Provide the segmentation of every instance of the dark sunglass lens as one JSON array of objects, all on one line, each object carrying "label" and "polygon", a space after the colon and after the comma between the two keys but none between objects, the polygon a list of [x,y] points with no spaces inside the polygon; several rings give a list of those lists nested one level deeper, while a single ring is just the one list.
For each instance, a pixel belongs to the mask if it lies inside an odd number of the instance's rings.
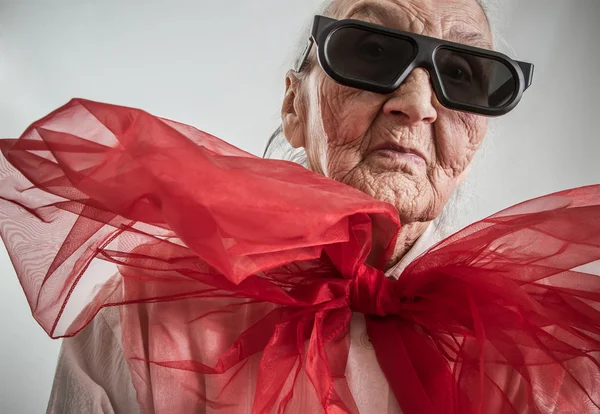
[{"label": "dark sunglass lens", "polygon": [[448,49],[439,49],[435,55],[435,63],[447,97],[454,102],[491,108],[500,108],[510,101],[517,91],[517,83],[512,72],[506,64],[490,57],[483,57]]},{"label": "dark sunglass lens", "polygon": [[415,51],[413,44],[409,41],[404,39],[385,34],[373,32],[363,28],[351,27],[342,27],[331,34],[327,42],[325,51],[329,65],[335,72],[344,77],[384,86],[392,85],[401,74],[413,58]]}]

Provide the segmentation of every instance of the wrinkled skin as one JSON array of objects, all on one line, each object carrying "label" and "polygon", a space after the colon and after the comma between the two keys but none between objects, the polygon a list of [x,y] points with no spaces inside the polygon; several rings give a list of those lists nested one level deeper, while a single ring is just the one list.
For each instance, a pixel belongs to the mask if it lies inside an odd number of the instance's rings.
[{"label": "wrinkled skin", "polygon": [[[481,116],[454,111],[443,107],[435,97],[427,71],[420,68],[415,69],[397,91],[387,96],[342,86],[327,76],[316,62],[313,48],[310,69],[300,74],[290,71],[286,79],[286,92],[282,106],[282,117],[285,136],[293,147],[305,147],[310,169],[356,188],[380,200],[393,204],[398,211],[403,226],[391,265],[399,260],[426,228],[428,224],[440,214],[453,192],[466,176],[469,166],[487,131],[487,119]],[[491,49],[492,37],[486,16],[476,0],[335,0],[330,14],[337,19],[350,18],[367,21],[402,30]],[[394,143],[418,153],[422,156],[384,156],[379,152],[370,152],[383,143]]]}]

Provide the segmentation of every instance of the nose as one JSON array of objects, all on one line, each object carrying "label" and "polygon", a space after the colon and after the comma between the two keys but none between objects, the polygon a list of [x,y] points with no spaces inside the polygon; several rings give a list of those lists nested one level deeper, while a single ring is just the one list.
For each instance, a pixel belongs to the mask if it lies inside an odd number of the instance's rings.
[{"label": "nose", "polygon": [[433,105],[432,101],[434,96],[428,72],[421,68],[416,68],[405,80],[399,88],[390,97],[388,101],[384,104],[383,111],[385,115],[394,117],[399,122],[407,126],[413,126],[419,123],[432,124],[437,118],[437,111]]}]

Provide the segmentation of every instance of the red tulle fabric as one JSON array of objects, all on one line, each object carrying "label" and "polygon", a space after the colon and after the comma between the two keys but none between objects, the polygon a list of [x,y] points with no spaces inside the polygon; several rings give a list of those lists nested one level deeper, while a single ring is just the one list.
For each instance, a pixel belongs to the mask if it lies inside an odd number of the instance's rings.
[{"label": "red tulle fabric", "polygon": [[344,375],[349,349],[349,323],[353,311],[365,313],[368,333],[380,365],[404,413],[600,413],[600,185],[573,189],[521,203],[472,225],[446,239],[412,262],[396,281],[383,275],[400,225],[393,207],[289,162],[259,159],[199,130],[133,109],[76,99],[30,126],[19,139],[0,141],[4,158],[0,170],[0,231],[36,320],[52,338],[75,336],[104,306],[120,306],[124,350],[143,413],[194,413],[209,410],[237,414],[249,403],[254,413],[354,413],[358,411]]}]

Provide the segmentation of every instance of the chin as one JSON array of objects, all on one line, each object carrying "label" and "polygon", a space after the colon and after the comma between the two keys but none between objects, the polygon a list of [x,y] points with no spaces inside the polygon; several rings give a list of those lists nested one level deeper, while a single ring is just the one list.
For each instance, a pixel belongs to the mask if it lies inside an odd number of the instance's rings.
[{"label": "chin", "polygon": [[429,222],[437,217],[437,209],[433,208],[432,198],[429,191],[424,190],[421,186],[416,186],[414,181],[408,180],[398,180],[395,186],[390,186],[390,190],[375,197],[379,200],[393,205],[397,211],[400,219],[402,223],[423,222]]},{"label": "chin", "polygon": [[345,183],[382,202],[392,204],[398,212],[400,219],[404,222],[429,221],[435,218],[432,207],[433,191],[425,173],[421,171],[414,171],[412,166],[398,166],[394,169],[371,163],[364,163],[340,180]]}]

